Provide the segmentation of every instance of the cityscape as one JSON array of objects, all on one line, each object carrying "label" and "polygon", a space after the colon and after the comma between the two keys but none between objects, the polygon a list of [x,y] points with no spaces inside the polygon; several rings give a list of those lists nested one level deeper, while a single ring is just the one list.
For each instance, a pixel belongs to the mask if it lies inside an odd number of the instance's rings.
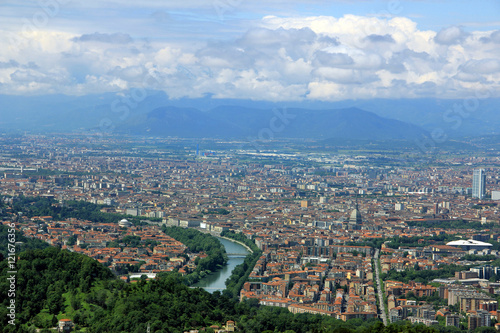
[{"label": "cityscape", "polygon": [[499,0],[403,0],[258,0],[162,1],[156,0],[6,1],[0,5],[0,250],[0,333],[489,333],[500,332],[500,22]]},{"label": "cityscape", "polygon": [[[126,283],[136,283],[142,279],[153,280],[172,272],[180,274],[195,284],[219,269],[200,269],[196,266],[209,255],[204,251],[194,252],[168,230],[186,229],[228,239],[232,238],[246,247],[239,257],[254,254],[251,247],[241,242],[242,237],[253,243],[256,257],[236,296],[241,303],[254,298],[260,305],[285,308],[292,313],[320,314],[344,321],[355,319],[380,320],[387,324],[404,320],[429,326],[436,325],[473,329],[496,324],[500,269],[495,263],[500,254],[499,210],[500,190],[499,156],[485,156],[479,158],[438,156],[428,165],[405,163],[403,156],[372,152],[347,154],[305,153],[297,151],[293,155],[268,152],[242,151],[229,142],[222,149],[205,151],[201,145],[166,139],[159,141],[114,137],[104,138],[92,148],[75,148],[70,143],[76,139],[65,136],[29,135],[17,138],[5,137],[1,153],[2,176],[0,184],[4,225],[15,222],[17,230],[29,238],[38,239],[61,249],[83,254],[100,262]],[[100,221],[75,216],[64,218],[63,211],[90,209],[78,202],[84,202],[110,218]],[[162,143],[182,147],[174,156],[158,148]],[[104,148],[111,147],[142,146],[140,150]],[[38,210],[16,211],[27,203]],[[230,260],[237,259],[238,253],[226,253]]]}]

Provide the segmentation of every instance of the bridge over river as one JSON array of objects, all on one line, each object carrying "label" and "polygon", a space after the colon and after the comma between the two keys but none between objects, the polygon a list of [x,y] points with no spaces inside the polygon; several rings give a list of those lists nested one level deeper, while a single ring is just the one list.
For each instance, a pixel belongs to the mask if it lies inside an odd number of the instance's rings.
[{"label": "bridge over river", "polygon": [[246,248],[239,244],[219,237],[217,237],[222,244],[224,245],[228,259],[227,265],[220,270],[207,276],[199,281],[199,282],[193,285],[193,287],[200,287],[210,292],[213,292],[217,290],[221,291],[225,289],[225,282],[230,276],[234,268],[238,265],[242,263],[249,252]]}]

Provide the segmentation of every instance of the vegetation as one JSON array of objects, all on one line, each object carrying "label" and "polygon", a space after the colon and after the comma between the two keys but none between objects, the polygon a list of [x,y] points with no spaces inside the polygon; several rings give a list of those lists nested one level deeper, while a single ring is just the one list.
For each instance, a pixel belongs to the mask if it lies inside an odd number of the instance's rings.
[{"label": "vegetation", "polygon": [[253,252],[247,255],[243,263],[239,265],[234,268],[230,277],[225,281],[226,288],[225,292],[237,299],[238,299],[239,293],[243,286],[246,281],[248,281],[249,276],[256,264],[262,253],[262,251],[257,247],[253,241],[247,238],[244,234],[240,233],[235,233],[232,231],[225,231],[221,233],[221,236],[233,239],[242,243],[246,245],[251,248]]},{"label": "vegetation", "polygon": [[453,277],[457,271],[468,270],[469,267],[465,266],[451,264],[440,267],[438,270],[417,270],[413,269],[401,271],[389,270],[388,273],[382,273],[381,277],[383,281],[390,280],[401,281],[407,283],[411,281],[426,283],[426,284],[433,280],[433,279]]},{"label": "vegetation", "polygon": [[[192,289],[186,286],[185,278],[177,273],[160,274],[157,280],[147,281],[142,279],[132,285],[119,280],[107,269],[94,260],[83,255],[51,247],[35,249],[41,242],[25,238],[28,250],[18,254],[16,300],[16,327],[7,323],[8,284],[6,279],[9,275],[6,259],[0,260],[0,326],[3,332],[34,332],[36,327],[43,332],[56,324],[59,319],[68,318],[73,320],[78,331],[95,332],[145,332],[149,324],[150,332],[165,332],[174,333],[216,325],[222,326],[227,320],[234,320],[241,331],[250,333],[271,332],[304,333],[311,332],[447,332],[445,327],[426,327],[422,325],[412,325],[408,322],[392,323],[385,328],[379,320],[365,321],[358,319],[345,322],[326,316],[306,314],[293,314],[282,308],[260,306],[257,300],[248,300],[240,303],[228,292],[211,294],[199,288]],[[180,238],[194,239],[201,236],[190,229],[168,228]],[[208,237],[198,250],[210,251]],[[244,235],[230,233],[227,237]],[[259,257],[256,250],[254,259]]]},{"label": "vegetation", "polygon": [[[149,324],[150,332],[165,332],[174,333],[214,325],[222,325],[228,320],[234,320],[243,332],[253,333],[270,331],[281,332],[414,332],[416,328],[408,323],[393,324],[385,329],[379,321],[369,321],[355,320],[344,322],[327,316],[304,314],[295,315],[281,308],[259,306],[257,300],[251,300],[241,303],[225,294],[217,292],[211,294],[199,288],[192,289],[187,287],[179,274],[165,274],[152,281],[141,280],[133,284],[123,282],[113,277],[110,271],[95,261],[82,255],[54,248],[48,248],[44,250],[30,250],[21,254],[18,264],[18,291],[16,299],[18,312],[16,320],[17,326],[7,325],[6,307],[8,300],[6,294],[8,287],[5,282],[1,282],[2,307],[0,309],[0,324],[4,332],[30,332],[37,328],[46,328],[53,327],[59,318],[71,318],[79,331],[85,328],[87,332],[145,332]],[[4,259],[0,264],[0,281],[6,281],[7,273],[7,265]],[[422,331],[418,328],[420,332],[434,332],[426,328]]]},{"label": "vegetation", "polygon": [[[30,218],[36,216],[51,216],[54,221],[61,221],[70,218],[106,223],[116,223],[125,217],[131,222],[138,225],[144,217],[110,213],[104,213],[100,211],[103,207],[109,207],[105,205],[98,205],[83,201],[68,201],[60,203],[52,198],[42,197],[28,197],[21,196],[14,198],[11,211],[16,213],[20,212],[25,216]],[[157,221],[161,219],[146,218],[153,221]],[[4,216],[8,213],[4,211]]]},{"label": "vegetation", "polygon": [[412,227],[434,228],[447,229],[451,230],[452,229],[471,229],[478,230],[491,229],[496,227],[495,224],[491,223],[482,224],[481,222],[467,221],[462,219],[460,220],[434,221],[430,222],[426,221],[407,221],[406,224]]},{"label": "vegetation", "polygon": [[377,238],[375,239],[366,239],[361,241],[351,242],[346,242],[345,246],[346,245],[351,246],[367,246],[380,249],[382,244],[387,240],[383,238]]},{"label": "vegetation", "polygon": [[390,248],[397,249],[400,247],[423,247],[427,246],[432,243],[444,243],[457,239],[454,235],[443,234],[439,235],[430,237],[416,237],[418,236],[410,237],[401,237],[397,236],[390,239],[384,244]]},{"label": "vegetation", "polygon": [[410,291],[404,298],[417,301],[417,303],[421,302],[425,302],[429,304],[433,304],[436,307],[441,307],[449,305],[447,299],[441,298],[438,291],[436,291],[430,296],[417,297],[414,293]]},{"label": "vegetation", "polygon": [[210,210],[205,211],[205,214],[214,215],[228,215],[230,212],[227,210],[222,208],[218,208],[220,209]]},{"label": "vegetation", "polygon": [[[16,249],[16,254],[26,250],[43,249],[49,247],[47,243],[37,239],[31,239],[26,237],[20,232],[16,231],[14,235],[15,235]],[[8,253],[8,248],[9,240],[8,236],[10,227],[0,224],[0,260],[7,257]]]},{"label": "vegetation", "polygon": [[197,259],[195,270],[187,275],[185,281],[189,285],[194,284],[195,283],[208,274],[220,268],[227,263],[227,257],[224,246],[214,237],[209,234],[206,234],[194,229],[175,227],[162,226],[162,231],[173,238],[187,246],[190,252],[195,253],[204,252],[208,256],[202,259]]},{"label": "vegetation", "polygon": [[491,261],[496,259],[496,256],[494,255],[480,255],[468,254],[462,257],[463,260],[472,261]]},{"label": "vegetation", "polygon": [[259,249],[254,242],[254,241],[246,237],[244,234],[240,233],[236,233],[232,231],[223,231],[221,234],[222,237],[225,237],[233,239],[242,243],[246,245],[255,252],[260,250]]},{"label": "vegetation", "polygon": [[[445,327],[427,327],[406,322],[393,323],[384,328],[379,320],[368,321],[356,320],[345,322],[326,316],[306,314],[293,314],[282,308],[260,306],[257,300],[248,300],[240,303],[236,297],[261,254],[253,241],[241,234],[225,231],[224,236],[243,242],[254,251],[233,272],[227,283],[226,291],[211,294],[199,288],[186,287],[203,274],[225,263],[226,258],[223,246],[213,237],[195,230],[176,227],[163,227],[166,233],[185,244],[193,252],[204,252],[209,256],[198,260],[196,270],[185,277],[176,272],[160,274],[156,280],[150,281],[143,279],[131,284],[118,280],[111,271],[94,260],[83,255],[51,247],[40,241],[26,238],[20,233],[16,232],[16,240],[23,243],[16,245],[18,260],[16,264],[16,326],[8,325],[7,309],[9,284],[7,279],[10,275],[5,251],[0,258],[0,326],[3,332],[34,332],[36,327],[42,331],[55,326],[59,319],[72,318],[78,330],[89,332],[145,332],[149,324],[150,332],[178,332],[205,327],[215,324],[221,326],[228,320],[234,320],[242,332],[296,332],[447,332]],[[16,207],[18,211],[28,216],[49,215],[62,219],[69,215],[78,215],[77,207],[84,207],[80,216],[96,214],[99,206],[80,202],[73,202],[63,206],[49,199],[40,198],[34,201],[26,199],[28,207]],[[449,276],[465,267],[453,265],[437,271],[419,271],[391,272],[402,276],[382,276],[386,278],[407,281],[412,280],[425,282],[433,278]],[[136,236],[127,236],[117,242],[135,246],[150,246]],[[0,251],[6,250],[8,227],[0,225]]]},{"label": "vegetation", "polygon": [[[33,323],[36,317],[40,318],[40,313],[44,313],[52,317],[63,311],[64,301],[63,294],[70,291],[88,293],[97,281],[104,282],[114,278],[111,272],[96,261],[84,255],[60,250],[53,247],[48,247],[42,250],[28,250],[18,254],[18,259],[16,263],[16,293],[15,297],[17,310],[16,319],[17,323]],[[7,277],[11,276],[8,272],[7,260],[1,260],[0,265],[1,278],[0,283],[0,291],[2,302],[0,309],[0,327],[13,327],[7,324],[7,305],[10,300],[7,296],[9,288]]]}]

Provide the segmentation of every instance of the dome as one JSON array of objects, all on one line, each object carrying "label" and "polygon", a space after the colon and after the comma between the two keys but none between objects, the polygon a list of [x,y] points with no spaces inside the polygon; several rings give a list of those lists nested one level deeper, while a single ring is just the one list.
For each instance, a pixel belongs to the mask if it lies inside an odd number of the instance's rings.
[{"label": "dome", "polygon": [[133,224],[126,219],[123,219],[118,222],[118,223],[120,227],[131,227]]},{"label": "dome", "polygon": [[468,240],[457,240],[446,243],[446,245],[451,246],[458,246],[470,248],[478,248],[476,247],[483,248],[488,248],[493,246],[492,244],[475,240],[470,239]]}]

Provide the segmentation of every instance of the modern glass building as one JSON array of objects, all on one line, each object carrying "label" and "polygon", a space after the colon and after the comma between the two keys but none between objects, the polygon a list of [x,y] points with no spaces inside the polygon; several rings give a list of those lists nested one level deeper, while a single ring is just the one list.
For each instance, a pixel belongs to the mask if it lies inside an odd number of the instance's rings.
[{"label": "modern glass building", "polygon": [[474,198],[483,199],[485,195],[485,189],[486,179],[485,170],[483,169],[477,169],[473,171],[472,193],[472,197]]}]

